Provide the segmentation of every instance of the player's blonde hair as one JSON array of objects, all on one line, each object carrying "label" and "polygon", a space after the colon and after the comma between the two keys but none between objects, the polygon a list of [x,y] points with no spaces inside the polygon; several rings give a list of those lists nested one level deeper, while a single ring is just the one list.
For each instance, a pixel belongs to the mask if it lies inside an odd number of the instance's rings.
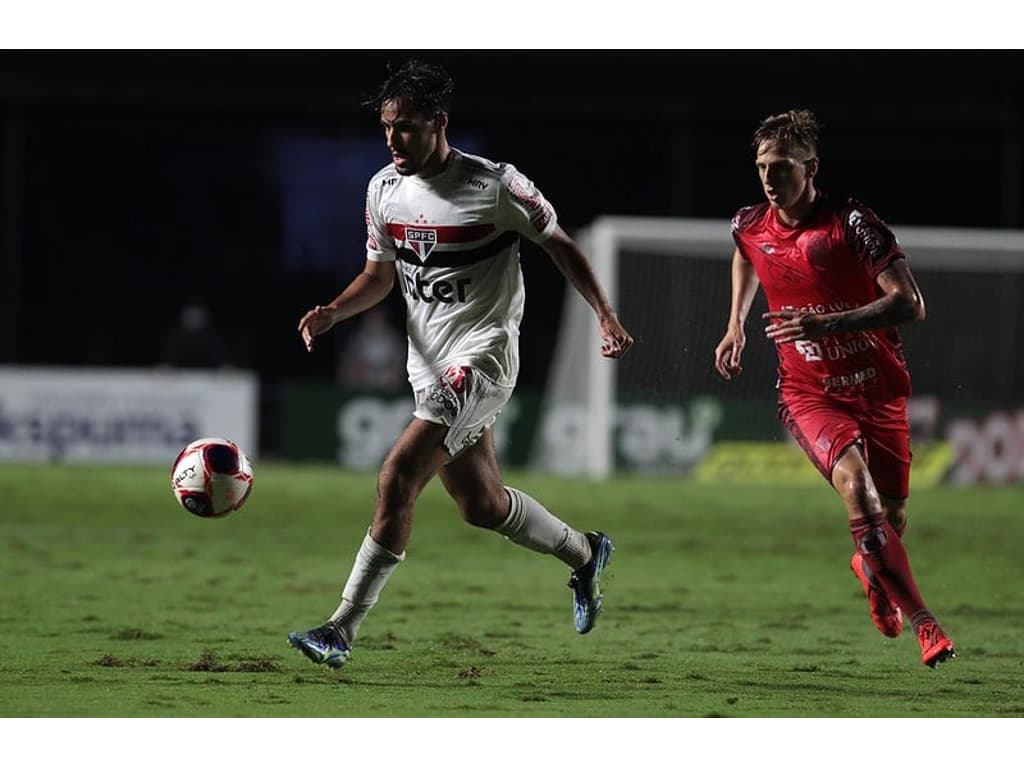
[{"label": "player's blonde hair", "polygon": [[820,126],[813,112],[807,109],[792,109],[783,113],[770,116],[764,119],[754,133],[752,145],[757,151],[763,142],[771,142],[802,150],[808,156],[804,159],[816,158],[818,153],[818,142]]}]

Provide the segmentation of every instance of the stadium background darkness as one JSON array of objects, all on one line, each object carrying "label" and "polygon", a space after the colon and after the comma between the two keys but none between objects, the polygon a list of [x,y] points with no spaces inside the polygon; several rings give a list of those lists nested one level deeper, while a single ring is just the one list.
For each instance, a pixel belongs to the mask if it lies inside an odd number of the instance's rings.
[{"label": "stadium background darkness", "polygon": [[[369,175],[389,161],[377,120],[360,105],[393,64],[414,56],[447,65],[457,84],[448,137],[454,146],[515,164],[538,183],[570,233],[606,214],[728,219],[738,206],[762,200],[749,143],[759,119],[791,107],[811,107],[823,123],[821,188],[855,194],[898,230],[899,225],[1020,229],[1022,224],[1024,55],[992,52],[392,52],[3,53],[0,65],[0,364],[153,366],[184,302],[202,300],[228,341],[227,363],[257,370],[266,389],[284,379],[332,380],[336,356],[306,353],[294,328],[308,306],[331,299],[360,268],[364,258],[363,197]],[[528,303],[523,325],[521,386],[540,389],[545,383],[565,284],[539,248],[523,244]],[[387,305],[398,327],[404,312],[396,290]],[[716,291],[729,292],[725,262]]]}]

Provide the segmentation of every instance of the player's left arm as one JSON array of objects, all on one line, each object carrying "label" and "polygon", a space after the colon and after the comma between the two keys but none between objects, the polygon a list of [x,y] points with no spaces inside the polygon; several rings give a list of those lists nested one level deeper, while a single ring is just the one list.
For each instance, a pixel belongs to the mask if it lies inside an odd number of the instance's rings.
[{"label": "player's left arm", "polygon": [[779,343],[784,343],[817,338],[835,333],[865,331],[896,326],[924,318],[925,310],[923,296],[906,262],[895,235],[874,211],[851,198],[839,211],[845,246],[858,258],[880,288],[882,295],[874,301],[852,310],[823,314],[794,310],[766,313],[764,317],[769,322],[765,335]]},{"label": "player's left arm", "polygon": [[552,236],[539,243],[566,278],[595,311],[599,322],[600,333],[603,341],[601,351],[605,357],[618,358],[623,356],[633,344],[633,338],[620,322],[587,258],[578,245],[560,226],[556,226]]},{"label": "player's left arm", "polygon": [[784,343],[816,338],[840,332],[861,331],[891,327],[924,319],[926,314],[924,297],[904,258],[897,258],[878,274],[876,280],[882,291],[882,296],[866,305],[850,310],[835,313],[815,314],[800,310],[786,310],[767,312],[763,316],[769,323],[765,330],[767,337],[779,343]]}]

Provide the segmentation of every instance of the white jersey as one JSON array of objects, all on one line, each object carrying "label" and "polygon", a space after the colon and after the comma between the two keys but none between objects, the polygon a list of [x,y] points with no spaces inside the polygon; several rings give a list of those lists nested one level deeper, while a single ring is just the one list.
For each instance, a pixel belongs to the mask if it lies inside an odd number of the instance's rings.
[{"label": "white jersey", "polygon": [[558,221],[554,210],[529,179],[510,166],[453,150],[443,171],[431,177],[401,176],[391,164],[375,174],[368,185],[366,212],[368,260],[395,261],[407,306],[408,374],[414,391],[433,383],[450,366],[471,366],[501,385],[514,386],[519,370],[518,334],[524,303],[524,287],[519,261],[519,235],[540,243],[552,236]]}]

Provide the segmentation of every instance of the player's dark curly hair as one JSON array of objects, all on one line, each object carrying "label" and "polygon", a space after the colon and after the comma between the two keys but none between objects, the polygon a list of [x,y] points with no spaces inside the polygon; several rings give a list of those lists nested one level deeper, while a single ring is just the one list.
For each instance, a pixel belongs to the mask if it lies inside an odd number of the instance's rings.
[{"label": "player's dark curly hair", "polygon": [[786,112],[765,118],[754,133],[752,145],[756,151],[763,142],[770,141],[802,149],[808,154],[808,158],[817,157],[819,134],[821,127],[812,111],[805,109],[791,109]]},{"label": "player's dark curly hair", "polygon": [[454,82],[448,73],[442,66],[429,64],[415,59],[407,62],[396,70],[391,71],[374,96],[363,103],[376,114],[384,103],[400,98],[408,101],[417,112],[421,112],[433,117],[443,112],[448,112],[454,92]]}]

